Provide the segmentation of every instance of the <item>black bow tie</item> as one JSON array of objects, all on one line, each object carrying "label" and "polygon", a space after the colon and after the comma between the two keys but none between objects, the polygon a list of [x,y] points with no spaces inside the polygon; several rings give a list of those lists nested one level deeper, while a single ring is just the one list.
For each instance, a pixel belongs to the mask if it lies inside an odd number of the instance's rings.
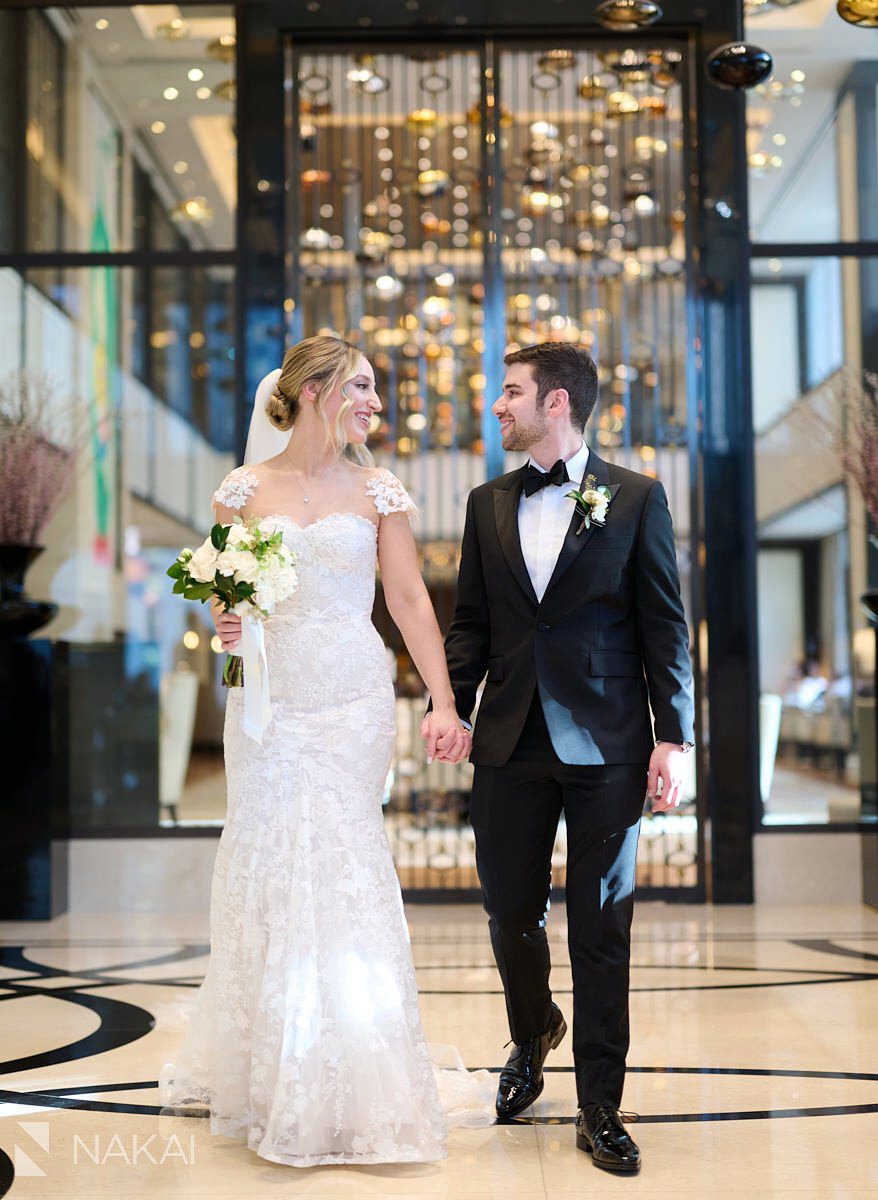
[{"label": "black bow tie", "polygon": [[560,486],[569,480],[565,462],[559,458],[548,472],[542,471],[531,463],[527,466],[524,479],[524,494],[529,497],[541,489],[549,485]]}]

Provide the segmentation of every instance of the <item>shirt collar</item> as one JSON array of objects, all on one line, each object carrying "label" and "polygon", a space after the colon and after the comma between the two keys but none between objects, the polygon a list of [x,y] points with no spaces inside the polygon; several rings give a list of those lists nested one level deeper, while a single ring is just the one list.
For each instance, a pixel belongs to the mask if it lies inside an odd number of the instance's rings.
[{"label": "shirt collar", "polygon": [[[569,478],[577,487],[581,482],[584,476],[589,453],[588,445],[583,441],[578,451],[570,458],[565,461]],[[545,469],[531,458],[527,461],[538,470],[545,473]]]}]

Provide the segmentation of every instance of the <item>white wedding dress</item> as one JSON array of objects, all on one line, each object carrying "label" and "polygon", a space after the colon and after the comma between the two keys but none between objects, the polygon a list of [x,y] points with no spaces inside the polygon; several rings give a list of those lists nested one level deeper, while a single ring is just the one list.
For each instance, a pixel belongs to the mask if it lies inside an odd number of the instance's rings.
[{"label": "white wedding dress", "polygon": [[[228,802],[211,884],[209,964],[195,996],[180,1053],[160,1072],[160,1092],[166,1106],[197,1101],[209,1106],[211,1133],[240,1139],[265,1160],[293,1165],[433,1161],[446,1157],[445,1136],[451,1123],[489,1123],[494,1087],[487,1073],[435,1067],[420,1022],[416,981],[400,889],[383,823],[382,796],[395,742],[395,704],[385,647],[372,621],[378,526],[365,515],[333,513],[303,528],[284,514],[260,519],[262,528],[279,528],[295,556],[300,588],[264,623],[272,714],[260,745],[242,730],[244,688],[228,689],[224,734]],[[398,478],[383,469],[370,473],[365,487],[380,515],[415,509]],[[227,506],[242,509],[258,485],[254,472],[240,466],[225,478],[214,499]]]}]

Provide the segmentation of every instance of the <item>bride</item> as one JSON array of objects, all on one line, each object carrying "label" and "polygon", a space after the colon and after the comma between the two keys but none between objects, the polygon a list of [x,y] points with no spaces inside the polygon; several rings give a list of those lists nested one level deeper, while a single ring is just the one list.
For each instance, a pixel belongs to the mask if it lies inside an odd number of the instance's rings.
[{"label": "bride", "polygon": [[[228,803],[210,888],[210,958],[176,1062],[164,1064],[159,1083],[165,1105],[199,1101],[209,1106],[211,1133],[241,1139],[262,1158],[301,1167],[333,1163],[423,1162],[443,1159],[451,1109],[491,1106],[493,1085],[486,1073],[434,1068],[421,1025],[415,976],[401,894],[383,824],[382,793],[392,758],[395,730],[394,695],[384,645],[371,620],[377,559],[389,609],[432,696],[432,712],[423,725],[429,754],[457,762],[469,753],[469,735],[455,711],[439,628],[422,578],[409,518],[416,508],[396,475],[373,466],[365,444],[371,418],[380,408],[372,367],[357,348],[333,336],[316,336],[293,346],[258,391],[244,465],[230,472],[213,496],[217,522],[258,518],[262,529],[279,529],[296,558],[299,588],[264,624],[267,703],[244,710],[246,693],[260,682],[245,664],[244,686],[228,690],[224,734]],[[241,619],[217,606],[213,616],[224,650],[234,650],[242,638]]]}]

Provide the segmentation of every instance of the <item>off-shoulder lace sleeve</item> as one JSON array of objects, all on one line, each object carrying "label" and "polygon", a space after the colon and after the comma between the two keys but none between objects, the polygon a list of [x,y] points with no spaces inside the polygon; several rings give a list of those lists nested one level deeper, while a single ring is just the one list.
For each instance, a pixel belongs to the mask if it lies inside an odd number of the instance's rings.
[{"label": "off-shoulder lace sleeve", "polygon": [[242,466],[233,470],[226,476],[213,496],[213,504],[222,505],[229,508],[240,509],[244,507],[258,484],[258,480],[253,472],[246,467]]},{"label": "off-shoulder lace sleeve", "polygon": [[377,511],[383,515],[399,512],[406,512],[411,519],[417,512],[417,507],[401,482],[392,472],[382,467],[366,484],[366,493],[373,497]]}]

